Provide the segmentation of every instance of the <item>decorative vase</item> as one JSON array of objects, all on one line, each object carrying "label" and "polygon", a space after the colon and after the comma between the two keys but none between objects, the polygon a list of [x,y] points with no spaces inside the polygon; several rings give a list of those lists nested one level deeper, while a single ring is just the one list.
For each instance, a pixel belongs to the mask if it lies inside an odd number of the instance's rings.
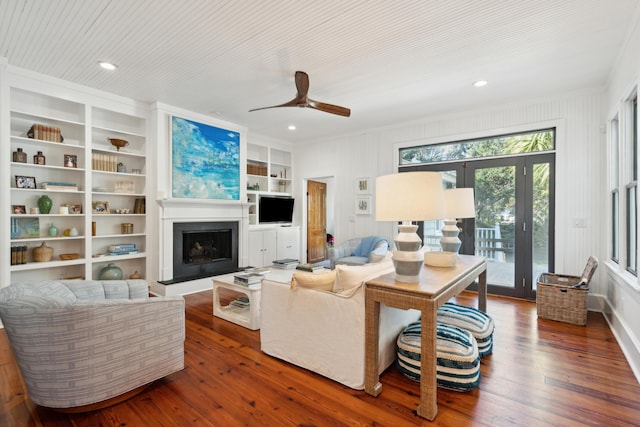
[{"label": "decorative vase", "polygon": [[27,157],[26,153],[24,153],[22,148],[17,148],[17,152],[13,152],[13,162],[23,163],[27,163]]},{"label": "decorative vase", "polygon": [[139,273],[136,269],[134,273],[130,275],[130,279],[141,279],[142,277],[140,273]]},{"label": "decorative vase", "polygon": [[54,225],[56,224],[51,223],[48,232],[49,236],[57,236],[58,234],[58,228]]},{"label": "decorative vase", "polygon": [[124,277],[121,268],[112,263],[110,263],[100,271],[99,276],[99,280],[120,280]]},{"label": "decorative vase", "polygon": [[79,235],[79,233],[76,227],[72,227],[69,233],[70,236],[75,237]]},{"label": "decorative vase", "polygon": [[37,203],[41,214],[49,214],[51,210],[52,206],[52,200],[46,195],[44,195],[39,198]]}]

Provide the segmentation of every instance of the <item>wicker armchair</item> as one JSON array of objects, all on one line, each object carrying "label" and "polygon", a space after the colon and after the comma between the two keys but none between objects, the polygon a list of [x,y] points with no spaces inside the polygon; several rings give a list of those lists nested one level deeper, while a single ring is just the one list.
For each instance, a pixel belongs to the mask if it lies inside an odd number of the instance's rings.
[{"label": "wicker armchair", "polygon": [[182,297],[149,297],[147,283],[143,280],[71,281],[46,281],[28,284],[16,284],[0,289],[0,315],[31,400],[38,405],[68,412],[80,412],[97,409],[117,403],[135,394],[151,382],[184,368],[184,301]]}]

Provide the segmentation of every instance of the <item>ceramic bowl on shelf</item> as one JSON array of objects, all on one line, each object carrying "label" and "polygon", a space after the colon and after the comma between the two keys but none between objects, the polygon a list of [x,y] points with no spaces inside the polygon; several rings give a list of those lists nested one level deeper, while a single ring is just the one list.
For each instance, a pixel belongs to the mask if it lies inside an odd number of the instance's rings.
[{"label": "ceramic bowl on shelf", "polygon": [[120,148],[126,147],[129,143],[128,141],[121,139],[112,138],[108,138],[108,139],[113,146],[117,148],[116,149],[118,152]]}]

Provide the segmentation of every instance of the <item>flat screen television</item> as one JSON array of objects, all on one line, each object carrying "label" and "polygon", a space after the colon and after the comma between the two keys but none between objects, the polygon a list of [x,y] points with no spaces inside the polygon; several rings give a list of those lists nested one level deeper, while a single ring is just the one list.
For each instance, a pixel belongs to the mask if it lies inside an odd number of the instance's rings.
[{"label": "flat screen television", "polygon": [[271,223],[291,223],[292,221],[294,203],[294,199],[289,197],[267,196],[259,196],[258,217],[258,223],[262,224]]}]

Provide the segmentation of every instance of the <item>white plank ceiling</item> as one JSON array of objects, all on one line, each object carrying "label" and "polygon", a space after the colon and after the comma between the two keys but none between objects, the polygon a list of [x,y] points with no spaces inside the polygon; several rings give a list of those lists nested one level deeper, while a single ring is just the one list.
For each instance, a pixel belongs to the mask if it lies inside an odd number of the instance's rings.
[{"label": "white plank ceiling", "polygon": [[[0,55],[13,65],[142,101],[158,101],[247,126],[251,132],[293,142],[349,133],[425,117],[605,85],[632,25],[638,25],[639,0],[245,0],[0,0]],[[282,108],[248,113],[248,109],[284,103],[295,96],[294,72],[301,69],[310,75],[310,98],[351,108],[353,116],[346,118],[308,109]],[[96,66],[99,60],[108,60],[120,66],[116,72],[107,72]],[[490,81],[482,90],[471,86],[478,78]],[[297,126],[295,133],[286,129],[289,123]]]}]

